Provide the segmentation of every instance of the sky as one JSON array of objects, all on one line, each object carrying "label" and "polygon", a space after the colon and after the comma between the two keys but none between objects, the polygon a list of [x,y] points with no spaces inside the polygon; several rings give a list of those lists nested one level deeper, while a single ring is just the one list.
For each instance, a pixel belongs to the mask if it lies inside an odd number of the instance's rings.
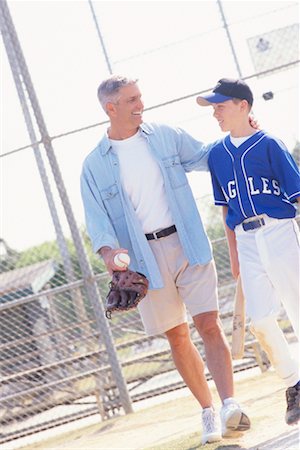
[{"label": "sky", "polygon": [[[250,52],[249,40],[299,23],[299,3],[294,1],[233,1],[225,0],[221,2],[239,67],[236,65],[223,24],[218,3],[214,0],[200,1],[112,1],[93,1],[95,13],[113,72],[138,77],[146,108],[186,96],[186,99],[144,113],[144,121],[163,122],[182,127],[203,142],[210,142],[224,136],[212,116],[211,108],[199,108],[195,100],[198,92],[211,89],[221,77],[248,77],[256,73],[255,64]],[[110,74],[87,0],[37,1],[8,1],[10,10],[50,136],[55,136],[107,120],[98,102],[96,94],[99,83]],[[19,251],[55,238],[54,229],[32,149],[26,149],[1,158],[1,236],[13,248]],[[254,93],[255,101],[253,111],[261,127],[280,137],[291,150],[299,138],[299,72],[297,66],[265,77],[252,77],[248,81]],[[98,126],[91,129],[53,140],[53,145],[67,191],[79,226],[85,224],[79,186],[79,179],[83,160],[96,145],[105,130],[105,126]],[[1,153],[5,154],[30,143],[3,43],[0,41],[1,65]],[[193,173],[188,176],[195,196],[211,195],[210,177],[208,173]],[[65,234],[69,235],[67,223],[44,151],[41,149],[56,205]],[[281,34],[273,46],[278,63],[293,50],[291,43],[285,44]],[[274,91],[274,100],[265,101],[262,96],[267,91]]]}]

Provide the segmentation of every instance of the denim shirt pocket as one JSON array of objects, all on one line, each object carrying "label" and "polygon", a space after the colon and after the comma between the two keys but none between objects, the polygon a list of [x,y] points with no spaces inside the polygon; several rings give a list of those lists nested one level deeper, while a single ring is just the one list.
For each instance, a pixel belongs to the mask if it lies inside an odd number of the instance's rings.
[{"label": "denim shirt pocket", "polygon": [[106,210],[111,220],[114,221],[124,216],[124,209],[122,205],[120,194],[118,187],[116,184],[114,184],[102,190],[101,189],[100,193]]},{"label": "denim shirt pocket", "polygon": [[180,159],[178,155],[173,155],[170,157],[166,158],[162,161],[166,170],[169,179],[172,187],[174,188],[178,188],[187,184],[188,182],[187,177],[181,163]]}]

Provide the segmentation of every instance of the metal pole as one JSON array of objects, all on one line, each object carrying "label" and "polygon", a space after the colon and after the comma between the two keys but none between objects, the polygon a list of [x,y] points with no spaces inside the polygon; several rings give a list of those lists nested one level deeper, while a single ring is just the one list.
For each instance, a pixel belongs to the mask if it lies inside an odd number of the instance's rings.
[{"label": "metal pole", "polygon": [[92,0],[88,0],[88,1],[91,11],[96,29],[98,37],[99,38],[102,49],[102,50],[104,54],[108,69],[109,73],[111,74],[113,73],[111,65],[109,59],[104,42],[100,29],[99,25],[95,12],[93,5]]},{"label": "metal pole", "polygon": [[232,41],[228,26],[224,12],[221,2],[221,0],[217,0],[217,3],[219,7],[220,12],[223,22],[226,34],[227,34],[228,39],[231,50],[236,66],[239,77],[240,78],[242,78],[242,74],[241,69],[239,65],[238,59],[234,48],[233,41]]},{"label": "metal pole", "polygon": [[[75,281],[75,276],[68,248],[59,219],[45,167],[37,139],[31,114],[26,95],[25,85],[22,81],[22,71],[19,65],[17,56],[13,45],[11,41],[9,30],[1,14],[1,23],[2,35],[12,73],[16,87],[23,114],[35,157],[50,212],[56,235],[58,247],[61,255],[67,281],[70,282]],[[75,290],[72,294],[75,309],[78,320],[87,320],[86,312],[80,290]],[[88,335],[90,329],[85,325],[82,330],[83,334]],[[62,344],[60,347],[61,351],[66,351],[66,346]]]},{"label": "metal pole", "polygon": [[62,256],[63,264],[65,270],[69,281],[73,281],[75,279],[72,275],[72,265],[71,260],[61,226],[58,216],[49,181],[46,172],[44,164],[39,147],[30,113],[26,100],[20,72],[12,44],[11,43],[8,30],[4,21],[4,17],[0,14],[0,24],[3,40],[16,87],[24,118],[36,161],[46,197],[56,234],[57,241],[61,256]]},{"label": "metal pole", "polygon": [[[6,0],[0,0],[0,8],[11,37],[22,75],[40,133],[58,190],[70,228],[83,277],[84,284],[89,299],[94,308],[96,323],[100,331],[106,348],[114,379],[120,395],[120,401],[126,413],[133,412],[131,400],[127,388],[126,384],[113,342],[112,334],[104,314],[104,310],[96,282],[94,280],[94,275],[86,255],[82,240],[79,232],[58,164],[55,155],[50,136],[49,135],[46,126],[27,66],[18,38],[10,13]],[[101,339],[99,344],[102,345]]]}]

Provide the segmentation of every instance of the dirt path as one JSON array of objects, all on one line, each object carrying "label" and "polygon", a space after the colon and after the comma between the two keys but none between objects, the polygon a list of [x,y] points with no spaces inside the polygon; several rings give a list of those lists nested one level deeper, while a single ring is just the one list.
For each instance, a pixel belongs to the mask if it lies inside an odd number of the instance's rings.
[{"label": "dirt path", "polygon": [[[130,415],[118,417],[103,423],[95,425],[34,445],[23,447],[24,450],[115,450],[119,449],[138,450],[161,445],[167,447],[167,443],[183,436],[199,433],[199,445],[201,440],[200,411],[198,404],[190,395],[142,410]],[[297,426],[289,427],[284,423],[285,403],[285,389],[279,379],[274,372],[270,371],[263,374],[254,375],[236,382],[236,396],[246,409],[252,422],[252,429],[242,437],[233,441],[228,439],[208,448],[212,449],[275,450],[299,450],[299,430]],[[221,406],[214,388],[212,388],[216,406]]]}]

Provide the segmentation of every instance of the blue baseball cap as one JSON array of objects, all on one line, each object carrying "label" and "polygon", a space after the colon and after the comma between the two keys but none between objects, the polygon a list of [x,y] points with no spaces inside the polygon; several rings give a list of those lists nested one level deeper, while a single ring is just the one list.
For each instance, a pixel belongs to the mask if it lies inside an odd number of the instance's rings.
[{"label": "blue baseball cap", "polygon": [[195,99],[200,106],[207,106],[213,103],[221,103],[225,102],[234,98],[245,100],[252,106],[253,102],[253,96],[252,92],[250,88],[243,80],[239,79],[235,79],[221,78],[213,90],[210,94],[203,96],[199,96]]}]

